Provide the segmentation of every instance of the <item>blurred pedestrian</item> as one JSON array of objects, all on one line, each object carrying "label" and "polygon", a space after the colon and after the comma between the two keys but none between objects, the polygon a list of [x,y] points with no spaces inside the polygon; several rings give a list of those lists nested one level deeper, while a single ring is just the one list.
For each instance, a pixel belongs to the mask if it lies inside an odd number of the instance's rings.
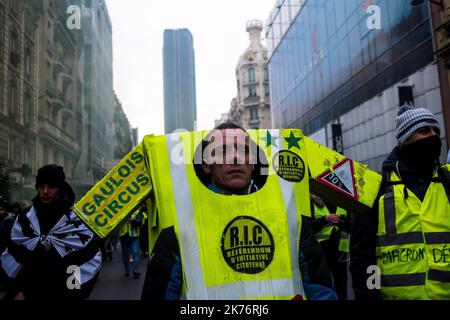
[{"label": "blurred pedestrian", "polygon": [[145,203],[144,202],[141,209],[143,216],[143,222],[141,226],[140,237],[140,248],[143,256],[148,256],[149,246],[149,240],[148,219],[148,211],[147,207]]},{"label": "blurred pedestrian", "polygon": [[11,213],[7,211],[8,209],[8,204],[6,200],[2,199],[0,201],[0,255],[6,248],[6,246],[9,239],[12,226],[14,222],[15,216]]},{"label": "blurred pedestrian", "polygon": [[326,258],[328,266],[333,276],[333,285],[336,291],[339,300],[347,300],[347,272],[348,274],[347,260],[349,248],[349,235],[351,227],[350,217],[345,210],[325,201],[316,195],[311,194],[311,208],[312,216],[311,225],[316,237],[320,244]]},{"label": "blurred pedestrian", "polygon": [[17,202],[10,204],[10,209],[11,213],[15,215],[16,216],[17,216],[22,212],[22,208],[21,205]]},{"label": "blurred pedestrian", "polygon": [[[132,270],[134,278],[140,278],[139,265],[140,247],[139,240],[141,228],[143,221],[143,215],[140,205],[131,215],[129,219],[123,224],[119,231],[119,236],[122,249],[122,258],[125,270],[124,277],[129,277]],[[130,257],[131,255],[133,269],[131,270],[130,261]]]},{"label": "blurred pedestrian", "polygon": [[29,209],[18,216],[13,226],[6,250],[0,258],[0,280],[7,289],[6,299],[23,300],[39,300],[44,299],[50,301],[65,299],[86,299],[92,290],[101,267],[101,255],[98,245],[98,240],[94,235],[72,210],[75,199],[74,193],[71,187],[65,180],[65,175],[62,167],[55,165],[46,165],[38,170],[35,187],[38,195],[32,200],[33,205]]}]

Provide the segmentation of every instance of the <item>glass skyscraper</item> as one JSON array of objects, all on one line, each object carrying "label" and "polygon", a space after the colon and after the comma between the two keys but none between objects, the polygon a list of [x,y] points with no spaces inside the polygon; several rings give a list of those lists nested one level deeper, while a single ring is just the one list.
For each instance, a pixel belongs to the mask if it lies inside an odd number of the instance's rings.
[{"label": "glass skyscraper", "polygon": [[170,133],[177,129],[184,129],[189,131],[193,131],[196,120],[196,101],[195,78],[195,60],[192,35],[188,29],[178,29],[174,30],[164,30],[164,46],[163,50],[164,70],[164,103],[165,133]]},{"label": "glass skyscraper", "polygon": [[[306,135],[320,134],[325,137],[322,143],[330,145],[332,123],[341,124],[345,155],[368,165],[374,169],[379,169],[387,153],[395,146],[394,123],[398,107],[406,101],[427,107],[435,113],[442,123],[442,106],[437,68],[434,62],[432,35],[427,1],[417,6],[411,5],[411,1],[401,0],[278,0],[266,27],[266,36],[269,42],[270,61],[269,66],[272,121],[275,128],[301,128]],[[379,28],[371,27],[370,21],[379,20]],[[378,15],[372,13],[371,8],[377,8]]]}]

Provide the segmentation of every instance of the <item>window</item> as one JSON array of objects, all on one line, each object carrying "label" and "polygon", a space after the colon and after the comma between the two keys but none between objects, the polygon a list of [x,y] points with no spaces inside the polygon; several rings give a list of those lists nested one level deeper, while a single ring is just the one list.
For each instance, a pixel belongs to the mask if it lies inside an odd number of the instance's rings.
[{"label": "window", "polygon": [[257,107],[251,107],[250,110],[250,121],[255,121],[259,119],[258,114],[258,112]]},{"label": "window", "polygon": [[270,92],[269,85],[265,84],[264,87],[265,93],[265,97],[266,97],[270,96]]},{"label": "window", "polygon": [[11,80],[9,86],[9,92],[8,97],[9,99],[8,112],[11,118],[15,120],[16,118],[16,114],[18,109],[17,102],[18,99],[17,94],[17,86],[14,80]]},{"label": "window", "polygon": [[255,70],[251,65],[248,69],[248,82],[253,83],[251,82],[255,82]]},{"label": "window", "polygon": [[12,31],[11,33],[10,44],[10,52],[13,53],[17,53],[18,49],[18,37],[16,33],[17,32]]},{"label": "window", "polygon": [[266,66],[264,69],[264,81],[267,81],[265,82],[269,81],[269,74],[268,69]]},{"label": "window", "polygon": [[398,89],[399,101],[399,105],[402,106],[405,104],[414,105],[414,101],[413,88],[412,86],[399,86]]},{"label": "window", "polygon": [[[3,39],[4,25],[4,11],[2,7],[0,7],[0,38]],[[0,44],[0,52],[3,52],[3,41],[1,41]],[[0,60],[2,60],[2,57],[0,57]]]},{"label": "window", "polygon": [[250,86],[249,87],[249,93],[248,97],[256,97],[257,95],[256,86],[254,85]]},{"label": "window", "polygon": [[29,93],[28,92],[25,96],[24,101],[24,124],[30,129],[31,129],[32,123],[32,111],[33,113],[32,106],[32,101],[31,97]]},{"label": "window", "polygon": [[19,46],[19,42],[17,34],[13,31],[12,30],[10,37],[10,60],[13,65],[13,66],[18,67],[18,65],[20,61]]},{"label": "window", "polygon": [[29,48],[27,48],[25,52],[25,62],[24,69],[26,78],[30,80],[32,77],[32,64],[33,64],[32,60],[32,56],[31,49]]}]

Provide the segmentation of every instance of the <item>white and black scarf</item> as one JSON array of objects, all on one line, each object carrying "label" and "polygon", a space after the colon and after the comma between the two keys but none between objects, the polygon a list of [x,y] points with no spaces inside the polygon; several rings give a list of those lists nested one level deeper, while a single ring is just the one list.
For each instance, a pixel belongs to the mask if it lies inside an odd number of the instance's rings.
[{"label": "white and black scarf", "polygon": [[[53,247],[58,253],[61,258],[63,258],[74,252],[84,249],[93,239],[94,235],[72,210],[67,214],[62,215],[60,219],[46,235],[41,234],[41,230],[35,208],[32,206],[24,218],[27,231],[24,233],[24,222],[21,223],[18,217],[16,220],[11,231],[11,241],[20,246],[25,247],[28,252],[33,252],[39,244],[42,244],[46,251],[50,251]],[[99,272],[102,260],[100,250],[92,257],[88,257],[88,261],[79,261],[81,276],[81,285],[91,279]],[[0,256],[0,266],[10,278],[16,278],[24,264],[18,262],[15,256],[7,250]]]}]

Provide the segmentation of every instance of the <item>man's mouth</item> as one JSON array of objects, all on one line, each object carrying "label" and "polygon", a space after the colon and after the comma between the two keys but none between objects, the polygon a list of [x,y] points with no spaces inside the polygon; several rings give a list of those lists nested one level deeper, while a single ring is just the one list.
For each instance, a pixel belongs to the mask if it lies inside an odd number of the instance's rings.
[{"label": "man's mouth", "polygon": [[243,171],[239,170],[231,170],[227,173],[230,175],[243,175],[244,173]]}]

